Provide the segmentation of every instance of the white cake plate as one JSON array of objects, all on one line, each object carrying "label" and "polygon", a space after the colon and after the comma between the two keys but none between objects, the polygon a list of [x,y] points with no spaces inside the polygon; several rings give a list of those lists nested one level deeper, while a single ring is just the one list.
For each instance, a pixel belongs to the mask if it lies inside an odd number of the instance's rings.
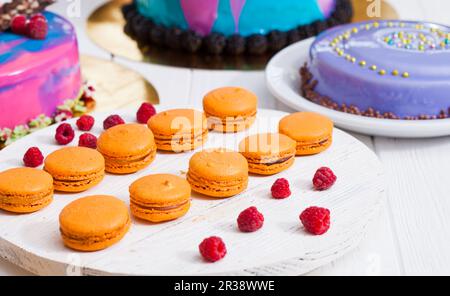
[{"label": "white cake plate", "polygon": [[[103,251],[88,253],[75,252],[63,246],[59,232],[58,216],[63,207],[74,200],[87,195],[102,194],[113,195],[129,203],[128,186],[139,177],[154,173],[166,173],[184,175],[188,168],[188,162],[193,152],[180,154],[158,153],[155,161],[145,170],[135,174],[123,176],[107,175],[101,184],[83,193],[77,194],[56,194],[52,204],[39,212],[26,215],[18,215],[0,211],[0,256],[36,274],[45,275],[260,275],[299,275],[313,270],[340,257],[357,246],[379,214],[384,195],[384,188],[382,168],[375,154],[359,141],[337,128],[334,133],[334,142],[330,149],[319,155],[308,157],[298,157],[294,165],[288,170],[275,176],[267,177],[250,176],[248,191],[229,199],[210,199],[194,194],[191,209],[186,216],[168,223],[152,224],[134,219],[129,233],[117,244]],[[30,146],[37,146],[47,155],[60,147],[53,142],[56,126],[52,126],[21,139],[0,152],[0,171],[22,165],[21,160],[24,153]],[[278,122],[286,113],[269,110],[260,110],[256,123],[250,130],[235,134],[210,133],[209,139],[205,147],[224,147],[236,149],[239,141],[248,135],[260,132],[276,131]],[[322,206],[331,209],[332,223],[330,231],[322,236],[314,236],[306,233],[300,225],[299,214],[308,206]],[[206,237],[213,235],[223,237],[229,253],[222,261],[213,264],[204,262],[198,252],[198,244]],[[236,225],[238,213],[251,206],[256,206],[265,216],[265,225],[260,231],[249,234],[238,232]],[[323,192],[317,192],[312,189],[311,178],[320,166],[330,166],[339,178],[333,189]],[[276,179],[283,177],[290,181],[293,194],[289,199],[277,200],[271,198],[270,187]],[[108,114],[95,114],[96,124],[92,133],[100,135],[102,122]],[[128,123],[135,120],[134,112],[120,112]],[[71,145],[76,145],[80,132],[76,131],[76,137]]]},{"label": "white cake plate", "polygon": [[290,107],[300,111],[307,111],[318,112],[331,118],[338,127],[348,130],[370,135],[391,137],[408,138],[424,138],[450,135],[450,119],[428,120],[418,120],[414,121],[406,120],[395,120],[371,118],[337,111],[330,109],[314,103],[301,96],[300,91],[300,85],[301,79],[299,73],[301,66],[308,60],[309,50],[314,38],[311,38],[307,40],[293,44],[277,54],[269,63],[266,69],[266,79],[268,87],[272,94],[278,99]]}]

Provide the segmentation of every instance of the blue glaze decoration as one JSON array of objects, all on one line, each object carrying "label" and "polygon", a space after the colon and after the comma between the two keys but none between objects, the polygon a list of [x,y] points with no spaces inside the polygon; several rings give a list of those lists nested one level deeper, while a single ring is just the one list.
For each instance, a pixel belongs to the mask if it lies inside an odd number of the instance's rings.
[{"label": "blue glaze decoration", "polygon": [[[70,38],[74,38],[73,29],[70,25],[69,27],[66,22],[59,17],[52,13],[46,12],[44,14],[47,19],[49,26],[49,30],[47,38],[44,40],[34,40],[24,36],[18,35],[8,31],[0,33],[0,65],[4,63],[10,62],[21,55],[24,52],[39,52],[59,45],[65,42]],[[17,44],[12,46],[11,45],[17,42]]]},{"label": "blue glaze decoration", "polygon": [[[248,36],[254,34],[266,34],[273,30],[287,31],[299,26],[309,24],[318,20],[322,20],[326,18],[317,0],[246,0],[239,19],[238,33],[243,36]],[[138,11],[142,14],[156,23],[169,27],[176,27],[184,30],[189,29],[188,23],[179,0],[137,0]],[[191,5],[195,5],[195,11],[198,7],[199,14],[215,14],[216,20],[211,31],[221,33],[228,36],[236,33],[230,0],[219,0],[218,10],[211,9],[208,0],[204,0],[204,7],[200,6],[202,1],[191,0]],[[204,30],[196,30],[196,28],[189,28],[203,33]],[[332,1],[328,3],[334,5]]]}]

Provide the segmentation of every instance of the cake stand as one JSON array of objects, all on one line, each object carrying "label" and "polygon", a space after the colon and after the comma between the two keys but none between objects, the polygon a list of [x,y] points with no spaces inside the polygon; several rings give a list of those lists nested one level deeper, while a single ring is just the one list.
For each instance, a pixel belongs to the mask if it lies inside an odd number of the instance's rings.
[{"label": "cake stand", "polygon": [[[274,176],[266,177],[250,176],[249,187],[244,193],[229,199],[212,199],[193,193],[192,207],[186,216],[172,222],[153,224],[134,219],[130,230],[123,240],[106,250],[88,253],[76,252],[64,247],[60,238],[58,216],[63,207],[75,199],[88,195],[105,194],[113,195],[129,203],[128,186],[135,180],[148,174],[167,173],[183,176],[187,170],[189,160],[194,152],[178,154],[158,153],[154,162],[146,169],[135,174],[120,176],[107,174],[102,183],[86,192],[75,194],[56,193],[53,203],[41,211],[26,215],[18,215],[0,211],[0,256],[38,275],[300,275],[337,259],[356,247],[379,218],[380,208],[384,198],[384,181],[381,165],[374,153],[363,144],[337,128],[334,132],[334,142],[330,149],[321,154],[308,157],[298,157],[294,165],[286,171]],[[61,147],[53,142],[56,126],[50,126],[12,144],[0,152],[0,171],[22,165],[21,160],[24,153],[30,146],[38,146],[45,155]],[[204,148],[221,147],[236,149],[239,142],[248,135],[260,132],[276,131],[278,121],[287,113],[271,110],[259,110],[256,123],[248,131],[232,134],[210,133],[209,139]],[[331,230],[323,236],[314,236],[306,233],[300,224],[299,215],[308,206],[321,206],[331,209]],[[202,239],[212,235],[221,236],[227,245],[228,254],[222,261],[212,264],[204,262],[198,252],[198,245]],[[238,232],[236,224],[238,213],[251,206],[256,206],[265,216],[265,226],[259,231],[251,234]],[[316,170],[324,165],[333,169],[339,179],[329,191],[319,192],[313,190],[311,180]],[[270,194],[270,187],[277,178],[287,178],[291,183],[292,196],[284,200],[274,200]],[[99,136],[103,119],[109,114],[95,112],[96,124],[92,132]],[[135,122],[135,111],[118,112],[128,122]],[[71,145],[76,145],[79,131]],[[74,119],[68,122],[74,124]]]}]

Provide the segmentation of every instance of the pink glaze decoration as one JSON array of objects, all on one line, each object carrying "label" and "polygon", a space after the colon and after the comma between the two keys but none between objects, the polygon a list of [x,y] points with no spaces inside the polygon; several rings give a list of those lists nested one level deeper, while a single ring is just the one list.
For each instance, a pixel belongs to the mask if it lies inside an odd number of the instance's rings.
[{"label": "pink glaze decoration", "polygon": [[182,9],[186,20],[190,28],[198,33],[202,35],[208,35],[211,31],[218,16],[217,9],[218,11],[219,0],[180,0]]},{"label": "pink glaze decoration", "polygon": [[320,8],[325,17],[329,17],[331,14],[335,6],[335,1],[337,0],[317,0]]},{"label": "pink glaze decoration", "polygon": [[75,99],[79,93],[82,85],[82,80],[80,72],[79,57],[77,41],[74,29],[69,22],[60,17],[50,13],[45,13],[49,23],[49,37],[45,40],[34,41],[22,36],[15,35],[9,32],[0,34],[0,128],[13,128],[18,125],[24,124],[42,114],[50,116],[56,111],[56,107],[60,105],[67,99]]},{"label": "pink glaze decoration", "polygon": [[239,22],[242,10],[246,2],[246,0],[230,0],[230,3],[233,16],[235,24],[235,32],[238,33],[239,33]]}]

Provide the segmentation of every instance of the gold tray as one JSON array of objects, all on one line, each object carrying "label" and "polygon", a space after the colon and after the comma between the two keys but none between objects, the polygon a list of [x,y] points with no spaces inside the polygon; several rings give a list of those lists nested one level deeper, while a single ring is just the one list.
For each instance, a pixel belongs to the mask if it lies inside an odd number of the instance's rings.
[{"label": "gold tray", "polygon": [[[253,56],[213,56],[202,54],[191,54],[179,51],[155,47],[147,48],[142,50],[138,47],[136,42],[127,36],[124,32],[125,21],[119,8],[123,5],[130,2],[129,0],[114,0],[108,2],[101,6],[92,13],[88,19],[87,24],[87,28],[88,36],[99,46],[114,55],[135,61],[179,67],[197,68],[204,69],[224,69],[247,70],[263,70],[270,59],[273,55]],[[399,17],[393,7],[383,0],[381,3],[381,12],[380,17],[369,17],[367,12],[373,2],[368,2],[365,0],[353,0],[355,14],[353,22],[357,22],[365,20],[390,19],[395,19]]]},{"label": "gold tray", "polygon": [[112,111],[119,109],[130,107],[137,107],[143,102],[149,102],[153,104],[159,104],[159,97],[156,90],[146,79],[136,72],[111,61],[106,60],[86,55],[81,55],[81,61],[82,77],[92,85],[96,90],[94,97],[96,101],[96,111]]}]

